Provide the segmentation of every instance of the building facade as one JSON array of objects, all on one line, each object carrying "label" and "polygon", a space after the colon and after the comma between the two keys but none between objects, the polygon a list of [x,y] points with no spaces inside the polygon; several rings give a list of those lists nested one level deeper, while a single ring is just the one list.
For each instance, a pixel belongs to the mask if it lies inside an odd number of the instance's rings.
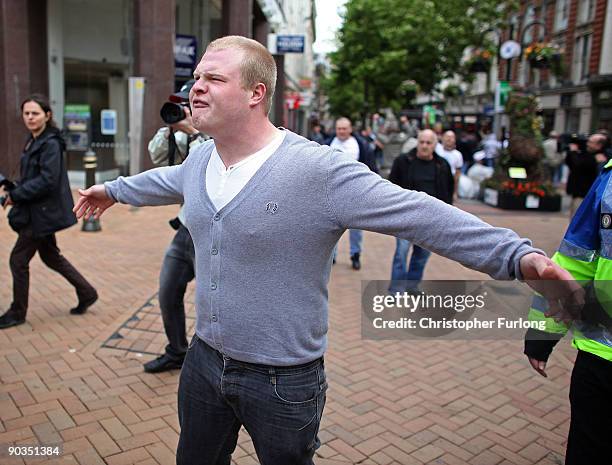
[{"label": "building facade", "polygon": [[549,69],[535,70],[523,56],[512,61],[501,60],[499,67],[499,76],[510,76],[510,81],[535,92],[539,95],[544,112],[545,130],[555,130],[561,133],[587,133],[600,128],[612,129],[612,107],[610,102],[612,87],[612,0],[539,0],[521,2],[521,10],[510,18],[510,27],[503,32],[503,38],[515,40],[525,47],[534,42],[544,42],[558,47],[562,57],[562,71],[557,76]]},{"label": "building facade", "polygon": [[[461,98],[447,99],[447,114],[470,114],[482,119],[493,118],[493,97],[497,80],[509,81],[512,86],[525,89],[538,95],[542,106],[546,133],[553,129],[560,133],[579,133],[586,134],[598,129],[612,130],[612,0],[522,0],[517,11],[510,15],[505,29],[491,34],[491,39],[498,41],[500,45],[507,40],[512,40],[520,44],[523,52],[534,43],[545,43],[558,47],[561,54],[561,72],[555,75],[551,69],[538,69],[533,67],[522,52],[519,57],[508,60],[498,58],[488,74],[477,74],[473,83],[469,86],[461,84],[467,91]],[[499,126],[507,126],[505,118],[501,117]]]},{"label": "building facade", "polygon": [[[234,34],[253,38],[266,46],[269,33],[281,31],[294,33],[287,24],[287,10],[298,15],[302,14],[298,0],[104,0],[0,0],[0,145],[4,149],[0,155],[0,172],[12,177],[17,177],[20,156],[27,134],[22,123],[19,105],[24,97],[32,93],[49,95],[56,123],[67,133],[67,165],[73,185],[83,185],[83,155],[89,148],[97,152],[97,181],[150,168],[151,164],[146,148],[148,141],[162,124],[158,111],[168,96],[189,79],[207,44],[220,36]],[[282,56],[274,56],[280,66],[276,97],[271,117],[276,124],[287,126],[285,84],[308,75],[307,64],[296,70],[290,59],[290,72],[284,73]],[[314,38],[314,25],[311,34],[306,36],[309,51]],[[308,6],[306,16],[315,11]]]}]

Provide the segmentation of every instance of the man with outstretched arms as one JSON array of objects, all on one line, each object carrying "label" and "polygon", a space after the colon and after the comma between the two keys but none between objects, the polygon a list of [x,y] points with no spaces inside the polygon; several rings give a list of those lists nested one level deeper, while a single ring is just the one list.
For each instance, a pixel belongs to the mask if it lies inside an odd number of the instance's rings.
[{"label": "man with outstretched arms", "polygon": [[194,127],[214,138],[201,144],[180,166],[162,167],[84,190],[75,209],[79,215],[99,215],[116,202],[139,206],[184,203],[185,223],[193,239],[196,253],[196,333],[189,347],[181,373],[178,397],[178,407],[181,430],[177,454],[178,464],[229,464],[242,424],[248,430],[260,461],[268,465],[312,464],[327,386],[322,358],[327,346],[328,312],[328,286],[334,246],[347,228],[362,229],[400,237],[499,279],[571,279],[570,275],[510,230],[491,227],[484,222],[426,194],[403,189],[388,182],[351,157],[274,126],[268,119],[276,78],[276,66],[271,54],[260,44],[244,37],[228,36],[211,42],[194,73],[196,80],[190,94]]}]

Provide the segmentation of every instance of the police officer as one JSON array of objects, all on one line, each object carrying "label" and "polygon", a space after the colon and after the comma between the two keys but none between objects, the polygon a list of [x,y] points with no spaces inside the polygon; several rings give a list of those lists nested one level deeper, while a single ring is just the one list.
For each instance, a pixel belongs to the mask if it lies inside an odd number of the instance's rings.
[{"label": "police officer", "polygon": [[[608,185],[612,174],[612,160],[605,166],[576,212],[553,260],[572,274],[576,280],[585,281],[592,297],[585,308],[600,308],[596,313],[583,311],[580,319],[571,324],[557,322],[544,316],[548,307],[545,300],[535,297],[528,317],[533,321],[545,321],[546,331],[531,329],[527,332],[524,352],[534,370],[545,377],[547,360],[557,342],[571,329],[573,334],[572,344],[578,351],[571,379],[570,390],[571,418],[565,465],[608,464],[612,455],[612,443],[609,437],[609,423],[612,416],[612,339],[610,314],[612,313],[612,188]],[[598,306],[593,307],[593,300]]]}]

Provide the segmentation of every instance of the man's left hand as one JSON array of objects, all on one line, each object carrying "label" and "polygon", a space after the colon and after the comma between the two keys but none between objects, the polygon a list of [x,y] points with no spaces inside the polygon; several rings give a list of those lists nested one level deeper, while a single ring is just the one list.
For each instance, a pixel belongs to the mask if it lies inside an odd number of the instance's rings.
[{"label": "man's left hand", "polygon": [[520,261],[520,269],[524,280],[529,286],[544,297],[549,302],[549,310],[545,315],[561,322],[568,323],[578,318],[580,310],[584,304],[584,290],[575,280],[570,273],[554,263],[551,259],[537,253],[530,253],[523,256]]}]

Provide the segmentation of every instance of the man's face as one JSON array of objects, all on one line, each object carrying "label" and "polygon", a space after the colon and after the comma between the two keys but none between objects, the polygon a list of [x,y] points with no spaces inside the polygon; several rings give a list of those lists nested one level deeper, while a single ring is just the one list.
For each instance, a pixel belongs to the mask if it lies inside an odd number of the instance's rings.
[{"label": "man's face", "polygon": [[587,151],[590,153],[596,153],[601,152],[603,148],[603,144],[601,140],[601,136],[597,135],[592,135],[588,138],[587,145]]},{"label": "man's face", "polygon": [[436,142],[435,135],[432,131],[428,130],[426,131],[422,131],[418,136],[417,157],[424,160],[432,160]]},{"label": "man's face", "polygon": [[340,120],[336,122],[336,136],[339,140],[344,141],[348,139],[351,135],[352,131],[352,127],[351,123],[345,120]]},{"label": "man's face", "polygon": [[251,92],[243,88],[241,79],[240,66],[243,52],[235,49],[207,50],[194,72],[196,81],[190,92],[190,101],[192,112],[192,117],[195,128],[214,137],[221,130],[226,132],[232,128],[237,129],[249,109],[249,99]]},{"label": "man's face", "polygon": [[445,132],[442,138],[442,143],[445,150],[450,151],[454,150],[456,146],[456,138],[454,133],[452,132]]}]

